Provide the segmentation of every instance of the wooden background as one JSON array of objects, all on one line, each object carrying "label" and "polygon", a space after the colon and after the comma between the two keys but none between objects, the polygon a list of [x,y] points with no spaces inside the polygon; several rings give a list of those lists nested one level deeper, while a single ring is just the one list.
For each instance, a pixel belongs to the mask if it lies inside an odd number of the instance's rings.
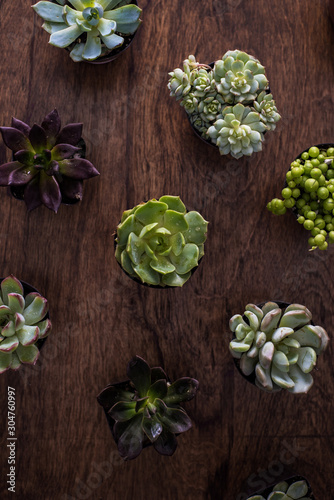
[{"label": "wooden background", "polygon": [[[83,121],[89,157],[102,175],[85,183],[83,202],[74,207],[61,206],[57,216],[43,207],[27,215],[24,204],[8,197],[4,187],[0,192],[1,209],[0,252],[2,277],[11,273],[37,287],[48,299],[54,327],[37,366],[1,375],[1,499],[12,498],[6,491],[7,458],[6,435],[7,385],[17,388],[17,498],[26,500],[99,499],[107,500],[244,499],[248,487],[266,485],[286,467],[308,477],[318,500],[334,498],[333,367],[334,342],[320,360],[313,387],[308,395],[293,396],[285,391],[271,396],[246,383],[236,370],[228,350],[228,320],[232,314],[243,312],[246,303],[274,299],[305,303],[313,313],[315,322],[333,333],[334,247],[325,252],[308,252],[307,234],[291,216],[275,217],[266,210],[266,203],[280,193],[290,161],[301,151],[314,144],[333,141],[334,31],[329,18],[327,0],[141,0],[143,23],[131,48],[114,63],[99,66],[73,63],[65,52],[47,44],[48,37],[27,1],[0,0],[1,70],[0,113],[1,125],[9,125],[12,115],[30,123],[39,122],[56,106],[65,122]],[[263,152],[239,161],[220,156],[217,150],[201,142],[192,131],[180,106],[167,94],[167,74],[193,52],[201,62],[211,62],[236,47],[255,55],[264,65],[282,118],[275,132],[267,134]],[[153,449],[147,449],[134,462],[120,462],[102,410],[95,397],[107,383],[124,379],[127,361],[137,353],[153,365],[163,365],[170,377],[191,376],[200,380],[199,396],[186,407],[195,425],[179,439],[179,446],[173,458],[160,457]],[[181,289],[159,290],[139,286],[121,272],[113,255],[113,232],[123,211],[146,199],[167,194],[180,195],[188,208],[199,210],[210,223],[205,258],[192,279]],[[0,163],[5,162],[11,154],[0,144]]]}]

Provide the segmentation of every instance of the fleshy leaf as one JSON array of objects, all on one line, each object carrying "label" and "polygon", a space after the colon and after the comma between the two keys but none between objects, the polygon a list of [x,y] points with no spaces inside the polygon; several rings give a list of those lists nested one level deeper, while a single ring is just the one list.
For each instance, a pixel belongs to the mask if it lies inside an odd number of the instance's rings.
[{"label": "fleshy leaf", "polygon": [[32,303],[25,309],[23,314],[25,318],[26,325],[35,325],[42,320],[45,316],[47,312],[48,308],[47,300],[43,296],[37,295],[34,299]]},{"label": "fleshy leaf", "polygon": [[19,358],[21,362],[21,363],[32,364],[34,365],[37,361],[39,356],[39,352],[38,348],[34,345],[26,346],[26,347],[19,345],[16,350],[16,353]]},{"label": "fleshy leaf", "polygon": [[0,342],[0,351],[4,353],[9,353],[15,350],[19,345],[19,341],[16,335],[13,335],[6,338]]},{"label": "fleshy leaf", "polygon": [[177,447],[177,442],[176,438],[174,434],[164,429],[157,440],[155,441],[154,446],[155,450],[160,454],[169,456],[173,455]]},{"label": "fleshy leaf", "polygon": [[119,422],[127,421],[133,418],[136,414],[136,402],[134,401],[128,402],[130,401],[120,401],[114,405],[109,411],[109,415],[116,421],[121,421]]},{"label": "fleshy leaf", "polygon": [[87,179],[95,176],[99,175],[99,173],[92,163],[85,159],[79,158],[75,158],[71,159],[66,159],[59,162],[59,169],[60,173],[70,178],[81,180]]},{"label": "fleshy leaf", "polygon": [[34,124],[29,133],[29,139],[32,146],[36,153],[42,153],[44,149],[48,148],[47,147],[47,138],[46,134],[44,130],[40,125]]},{"label": "fleshy leaf", "polygon": [[198,389],[199,384],[197,380],[191,378],[185,377],[179,379],[172,384],[168,388],[167,396],[164,398],[164,402],[168,405],[169,404],[178,404],[182,402],[189,401],[194,398]]},{"label": "fleshy leaf", "polygon": [[49,176],[43,171],[40,172],[39,184],[40,194],[41,200],[45,206],[56,213],[58,211],[61,201],[61,194],[59,186],[57,180],[53,176]]},{"label": "fleshy leaf", "polygon": [[161,216],[166,212],[168,208],[168,204],[164,203],[154,200],[151,200],[142,205],[139,205],[135,212],[135,218],[145,225],[160,221]]},{"label": "fleshy leaf", "polygon": [[22,295],[23,295],[23,287],[19,280],[12,275],[11,275],[1,281],[1,285],[2,299],[5,305],[8,305],[8,294],[12,293],[16,293]]},{"label": "fleshy leaf", "polygon": [[140,454],[142,450],[144,433],[141,426],[142,422],[142,415],[138,415],[131,419],[125,431],[121,435],[118,440],[118,449],[121,456],[124,460],[128,460],[136,458]]},{"label": "fleshy leaf", "polygon": [[149,397],[151,402],[153,403],[156,398],[162,399],[163,400],[167,394],[167,382],[164,378],[153,383],[149,389],[147,394]]},{"label": "fleshy leaf", "polygon": [[163,428],[161,424],[158,419],[154,416],[153,417],[149,416],[144,416],[142,422],[142,426],[143,430],[151,442],[154,443],[158,438],[161,434],[163,430]]},{"label": "fleshy leaf", "polygon": [[12,353],[9,353],[7,354],[0,351],[0,374],[1,374],[8,370],[12,361]]},{"label": "fleshy leaf", "polygon": [[185,215],[185,219],[188,224],[189,228],[184,234],[187,243],[194,243],[198,245],[203,244],[206,240],[206,235],[207,231],[208,223],[198,212],[194,211],[189,212]]},{"label": "fleshy leaf", "polygon": [[180,409],[174,408],[168,408],[166,413],[163,415],[159,415],[159,419],[162,423],[164,428],[173,433],[180,433],[185,432],[190,429],[192,425],[191,421],[186,412]]},{"label": "fleshy leaf", "polygon": [[81,123],[71,123],[73,124],[69,124],[62,128],[57,138],[56,144],[69,144],[75,146],[77,146],[82,136],[82,132],[83,124]]},{"label": "fleshy leaf", "polygon": [[160,198],[159,201],[168,205],[168,209],[184,214],[186,213],[186,207],[178,196],[165,195]]},{"label": "fleshy leaf", "polygon": [[39,338],[39,334],[40,332],[38,327],[36,326],[23,326],[20,330],[16,332],[17,337],[19,340],[21,345],[26,346],[34,344],[38,339]]},{"label": "fleshy leaf", "polygon": [[132,381],[140,397],[145,397],[149,388],[151,384],[151,371],[149,366],[144,359],[140,358],[139,356],[135,356],[128,365],[127,370],[127,374],[128,378]]},{"label": "fleshy leaf", "polygon": [[49,150],[55,144],[56,138],[60,130],[61,124],[60,118],[57,110],[55,109],[47,115],[44,119],[41,125],[45,132],[46,133]]},{"label": "fleshy leaf", "polygon": [[6,146],[14,152],[17,152],[21,150],[25,150],[34,151],[29,140],[21,131],[15,128],[9,127],[0,127],[1,134],[4,142]]}]

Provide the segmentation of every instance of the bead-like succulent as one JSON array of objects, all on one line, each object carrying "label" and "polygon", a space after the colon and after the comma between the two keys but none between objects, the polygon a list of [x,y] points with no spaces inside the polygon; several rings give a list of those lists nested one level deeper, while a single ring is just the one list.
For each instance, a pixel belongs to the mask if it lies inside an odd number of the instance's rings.
[{"label": "bead-like succulent", "polygon": [[209,66],[197,62],[194,56],[190,56],[183,63],[183,70],[179,68],[170,73],[170,79],[168,85],[170,95],[176,98],[187,113],[190,122],[194,129],[206,140],[211,142],[218,147],[222,155],[230,154],[238,159],[244,155],[250,156],[253,152],[261,151],[265,132],[275,129],[277,122],[280,118],[272,94],[269,94],[269,83],[264,74],[265,70],[258,60],[243,52],[237,50],[227,52],[222,59]]},{"label": "bead-like succulent", "polygon": [[120,223],[117,228],[116,243],[116,259],[128,275],[139,280],[143,283],[162,286],[181,286],[190,278],[192,270],[197,266],[204,253],[204,244],[206,237],[208,222],[196,211],[188,212],[178,196],[162,196],[159,200],[153,199],[124,212]]},{"label": "bead-like succulent", "polygon": [[135,459],[146,445],[152,444],[158,453],[171,456],[175,451],[178,443],[175,436],[190,429],[192,425],[189,417],[180,404],[194,398],[198,388],[198,381],[190,378],[182,378],[171,384],[162,368],[152,368],[141,358],[137,356],[129,362],[127,370],[128,382],[108,385],[98,396],[98,401],[111,418],[114,425],[112,430],[120,455],[125,460]]},{"label": "bead-like succulent", "polygon": [[259,113],[252,111],[248,108],[239,103],[232,107],[228,106],[223,109],[222,117],[217,120],[208,130],[208,134],[214,144],[218,146],[221,155],[230,154],[237,159],[244,155],[250,156],[254,152],[262,151],[263,133],[267,128],[260,118]]},{"label": "bead-like succulent", "polygon": [[252,304],[247,304],[244,316],[236,315],[232,317],[229,324],[231,330],[236,336],[230,343],[230,351],[234,358],[239,359],[239,366],[244,376],[249,376],[255,373],[255,383],[259,388],[270,391],[285,389],[293,393],[305,393],[312,387],[313,379],[310,373],[316,364],[317,357],[326,348],[329,338],[323,327],[311,325],[312,314],[305,306],[298,304],[293,304],[282,310],[276,303],[268,302],[262,308]]},{"label": "bead-like succulent", "polygon": [[45,319],[48,309],[47,300],[39,294],[34,292],[24,295],[24,290],[21,282],[12,275],[1,281],[0,304],[0,374],[9,369],[18,370],[22,363],[29,364],[35,364],[39,356],[39,348],[35,345],[38,340],[47,337],[51,330],[51,320]]},{"label": "bead-like succulent", "polygon": [[32,7],[38,15],[45,21],[43,27],[50,35],[50,44],[62,48],[71,47],[70,57],[76,62],[83,61],[91,61],[108,54],[123,45],[125,36],[134,34],[141,23],[140,16],[142,9],[126,0],[70,0],[66,2],[62,0],[54,1],[40,1]]},{"label": "bead-like succulent", "polygon": [[31,127],[19,120],[12,118],[12,127],[0,127],[1,133],[5,144],[13,153],[14,160],[0,166],[0,186],[9,186],[23,189],[23,197],[29,210],[32,210],[42,204],[56,213],[63,198],[70,200],[77,201],[82,199],[82,181],[100,174],[88,160],[82,158],[82,149],[78,147],[82,139],[82,123],[71,123],[61,129],[61,122],[57,110],[53,110],[50,114],[46,116],[40,126],[36,124]]},{"label": "bead-like succulent", "polygon": [[268,496],[256,495],[248,498],[247,500],[311,500],[311,498],[306,495],[310,494],[309,490],[309,486],[305,480],[300,480],[302,481],[297,481],[289,485],[286,481],[284,481],[276,485]]},{"label": "bead-like succulent", "polygon": [[258,60],[244,52],[236,50],[234,51],[229,51],[223,56],[222,60],[217,61],[213,70],[214,78],[217,83],[217,90],[224,98],[227,103],[232,104],[239,102],[250,103],[256,99],[258,93],[262,90],[268,88],[268,81],[265,75],[265,69]]},{"label": "bead-like succulent", "polygon": [[260,115],[261,120],[264,122],[268,130],[275,130],[276,124],[281,118],[277,110],[272,94],[268,94],[264,91],[258,95],[257,99],[253,103],[255,111],[257,111]]}]

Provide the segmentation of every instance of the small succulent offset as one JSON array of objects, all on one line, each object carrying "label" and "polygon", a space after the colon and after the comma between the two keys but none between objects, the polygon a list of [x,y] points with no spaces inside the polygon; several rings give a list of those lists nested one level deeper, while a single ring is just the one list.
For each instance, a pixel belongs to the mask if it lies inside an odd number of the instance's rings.
[{"label": "small succulent offset", "polygon": [[312,314],[305,306],[298,304],[292,304],[282,310],[275,302],[267,302],[261,307],[251,304],[247,304],[244,316],[234,315],[230,320],[229,326],[235,337],[230,343],[230,351],[233,357],[239,360],[239,368],[246,377],[255,374],[255,383],[258,387],[267,391],[276,391],[283,388],[293,393],[305,393],[312,387],[313,379],[310,373],[316,364],[317,358],[325,349],[329,339],[327,333],[322,327],[311,325]]},{"label": "small succulent offset", "polygon": [[35,343],[39,340],[48,336],[51,330],[51,321],[48,319],[44,319],[48,310],[47,300],[38,293],[34,292],[28,294],[24,297],[24,290],[20,281],[12,275],[1,281],[0,304],[0,374],[9,369],[18,370],[22,363],[27,364],[35,364],[39,356],[39,350]]},{"label": "small succulent offset", "polygon": [[112,419],[113,425],[112,432],[122,459],[127,460],[136,458],[145,446],[152,444],[159,454],[171,456],[175,451],[178,444],[175,436],[190,429],[192,425],[189,416],[179,404],[194,399],[199,385],[197,380],[189,378],[181,378],[171,384],[162,368],[158,367],[152,369],[141,357],[137,356],[130,361],[127,370],[128,382],[108,385],[98,396],[98,401]]},{"label": "small succulent offset", "polygon": [[298,222],[307,230],[312,234],[308,241],[311,250],[319,249],[322,250],[327,250],[329,244],[334,243],[334,149],[333,145],[324,145],[319,147],[313,146],[299,156],[296,160],[291,163],[290,168],[286,175],[286,184],[281,193],[283,199],[275,198],[267,205],[268,210],[277,215],[282,215],[286,213],[287,209],[292,209],[298,218]]},{"label": "small succulent offset", "polygon": [[45,21],[42,27],[50,34],[50,44],[62,48],[71,47],[70,56],[74,62],[85,61],[92,61],[111,52],[124,44],[124,36],[133,35],[141,23],[140,17],[141,9],[127,0],[101,0],[97,1],[91,0],[55,0],[53,1],[40,1],[32,7],[38,15]]},{"label": "small succulent offset", "polygon": [[82,123],[69,124],[62,128],[58,110],[54,110],[46,116],[40,126],[36,124],[32,127],[13,117],[11,127],[0,127],[4,143],[13,153],[14,160],[0,166],[0,186],[8,186],[23,189],[23,197],[29,210],[33,210],[42,204],[56,213],[63,198],[72,202],[82,200],[82,181],[100,174],[88,160],[81,158],[82,150],[79,146],[82,141]]},{"label": "small succulent offset", "polygon": [[222,59],[215,62],[213,67],[198,63],[192,54],[183,63],[183,70],[178,68],[171,72],[168,86],[170,93],[184,108],[194,129],[205,139],[218,146],[222,155],[230,154],[238,159],[244,155],[250,156],[254,152],[261,151],[265,131],[274,130],[280,118],[273,97],[269,92],[269,83],[265,75],[265,69],[258,60],[244,52],[236,50],[227,52]]},{"label": "small succulent offset", "polygon": [[295,482],[290,485],[285,481],[282,482],[276,485],[268,496],[256,495],[248,498],[247,500],[311,500],[311,496],[306,496],[310,494],[309,490],[309,486],[305,480]]},{"label": "small succulent offset", "polygon": [[181,287],[190,278],[192,270],[197,266],[204,253],[204,244],[206,237],[208,222],[196,211],[187,212],[186,208],[178,196],[163,196],[158,200],[154,199],[138,205],[131,209],[124,212],[120,223],[117,228],[116,243],[116,259],[127,274],[149,285],[162,286]]}]

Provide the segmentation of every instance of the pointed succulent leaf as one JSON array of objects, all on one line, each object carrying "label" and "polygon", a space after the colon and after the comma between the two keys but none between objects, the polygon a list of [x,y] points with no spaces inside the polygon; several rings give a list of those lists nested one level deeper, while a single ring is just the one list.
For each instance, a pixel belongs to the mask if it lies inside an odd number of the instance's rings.
[{"label": "pointed succulent leaf", "polygon": [[143,359],[136,355],[129,363],[127,369],[127,374],[128,378],[132,381],[140,397],[145,397],[151,384],[151,371],[149,365]]},{"label": "pointed succulent leaf", "polygon": [[14,318],[15,330],[17,331],[21,329],[25,324],[25,319],[23,315],[19,313],[15,313]]},{"label": "pointed succulent leaf", "polygon": [[290,367],[289,374],[295,385],[289,388],[289,392],[296,393],[307,393],[313,384],[313,379],[311,373],[305,373],[295,364]]},{"label": "pointed succulent leaf", "polygon": [[26,325],[35,325],[42,320],[45,316],[48,310],[48,305],[46,299],[40,295],[37,295],[31,304],[27,306],[23,313],[25,320]]},{"label": "pointed succulent leaf", "polygon": [[[99,175],[99,173],[92,163],[85,159],[81,158],[74,158],[70,159],[66,159],[59,161],[59,172],[64,175],[73,179],[82,180],[91,178],[95,176]],[[57,145],[55,149],[62,145]]]},{"label": "pointed succulent leaf", "polygon": [[22,168],[22,164],[18,161],[14,161],[12,162],[6,163],[0,166],[0,186],[6,186],[12,184],[12,178],[14,173],[21,170]]},{"label": "pointed succulent leaf", "polygon": [[23,287],[19,280],[12,275],[10,275],[1,282],[1,285],[2,299],[5,305],[8,305],[8,294],[12,293],[16,293],[22,295],[23,295]]},{"label": "pointed succulent leaf", "polygon": [[154,443],[158,438],[161,434],[163,430],[163,427],[158,419],[154,416],[153,417],[149,416],[144,416],[142,422],[142,428],[146,435],[149,439],[151,443]]},{"label": "pointed succulent leaf", "polygon": [[[117,241],[118,245],[122,246],[126,245],[130,233],[134,233],[135,234],[141,230],[142,229],[142,225],[137,221],[134,215],[131,215],[125,219],[117,228]],[[140,238],[142,237],[141,235]]]},{"label": "pointed succulent leaf", "polygon": [[12,353],[5,353],[0,351],[0,374],[1,374],[8,370],[11,364],[12,360]]},{"label": "pointed succulent leaf", "polygon": [[158,380],[167,380],[167,376],[164,370],[160,367],[154,367],[152,368],[151,369],[151,384],[153,384]]},{"label": "pointed succulent leaf", "polygon": [[22,131],[12,127],[0,127],[1,134],[4,142],[6,146],[14,152],[17,152],[21,150],[26,150],[33,151],[32,146],[28,138]]},{"label": "pointed succulent leaf", "polygon": [[131,4],[133,5],[126,5],[116,9],[108,10],[104,12],[104,18],[109,19],[116,21],[117,25],[119,24],[130,23],[136,22],[139,18],[141,10],[138,6]]},{"label": "pointed succulent leaf", "polygon": [[299,350],[299,355],[297,363],[300,368],[304,373],[308,373],[312,371],[312,370],[316,364],[317,358],[315,351],[310,347],[301,347]]},{"label": "pointed succulent leaf", "polygon": [[57,32],[53,32],[50,38],[49,43],[57,47],[64,48],[68,46],[76,40],[82,33],[84,31],[82,27],[77,24],[75,24]]},{"label": "pointed succulent leaf", "polygon": [[160,400],[162,399],[157,398],[154,403],[154,405],[156,409],[158,415],[163,415],[167,413],[168,408],[164,401]]},{"label": "pointed succulent leaf", "polygon": [[113,406],[119,401],[130,401],[133,399],[134,395],[133,389],[131,388],[129,383],[125,382],[126,383],[121,383],[111,384],[101,391],[101,393],[96,397],[100,405],[107,410],[108,410]]},{"label": "pointed succulent leaf", "polygon": [[8,296],[8,305],[12,312],[15,313],[22,313],[24,309],[25,306],[25,302],[24,298],[21,294],[17,293],[9,293]]},{"label": "pointed succulent leaf", "polygon": [[52,329],[52,325],[50,319],[46,319],[46,320],[39,322],[37,325],[39,329],[39,337],[40,339],[45,338],[49,335]]},{"label": "pointed succulent leaf", "polygon": [[29,133],[29,140],[33,148],[36,153],[42,153],[47,147],[47,138],[46,134],[44,130],[40,125],[34,124]]},{"label": "pointed succulent leaf", "polygon": [[281,317],[282,311],[278,308],[270,310],[268,313],[266,313],[262,320],[260,330],[264,332],[264,333],[268,333],[277,327],[279,321]]},{"label": "pointed succulent leaf", "polygon": [[299,310],[291,310],[285,313],[284,314],[280,322],[280,327],[289,327],[294,329],[296,328],[300,328],[305,325],[309,323],[310,323],[311,319],[312,319],[306,311],[298,309]]},{"label": "pointed succulent leaf", "polygon": [[71,123],[62,128],[57,138],[56,144],[69,144],[75,146],[77,146],[82,137],[82,132],[83,124],[81,123]]},{"label": "pointed succulent leaf", "polygon": [[208,222],[196,211],[192,211],[185,214],[184,218],[188,224],[189,228],[184,234],[185,239],[187,243],[194,243],[198,245],[203,244],[206,240],[206,235],[208,226]]},{"label": "pointed succulent leaf", "polygon": [[50,150],[50,147],[54,146],[56,139],[57,136],[60,130],[61,124],[60,118],[57,110],[55,109],[47,115],[44,119],[41,125],[45,132],[47,137],[47,142]]},{"label": "pointed succulent leaf", "polygon": [[[157,229],[158,223],[158,222],[153,223],[145,226],[143,228],[141,225],[141,224],[137,222],[138,227],[138,231],[141,227],[142,227],[139,236],[139,238],[149,237],[147,236],[154,234],[155,231],[153,230]],[[134,222],[136,220],[134,216],[135,215],[130,215],[126,220],[133,218]]]},{"label": "pointed succulent leaf", "polygon": [[19,341],[16,335],[12,335],[12,336],[6,338],[2,341],[0,343],[0,351],[4,353],[9,353],[15,350],[16,350],[19,345]]},{"label": "pointed succulent leaf", "polygon": [[7,315],[11,313],[11,312],[10,308],[7,306],[2,304],[0,307],[0,317],[1,321],[4,317],[9,316]]},{"label": "pointed succulent leaf", "polygon": [[169,386],[168,389],[167,395],[164,399],[164,401],[167,405],[172,404],[177,404],[182,402],[189,401],[195,397],[199,384],[197,380],[188,377],[184,377],[179,379]]},{"label": "pointed succulent leaf", "polygon": [[154,447],[157,452],[163,455],[169,456],[173,455],[177,447],[177,441],[175,435],[171,432],[170,432],[165,429],[164,429],[158,438],[154,443]]},{"label": "pointed succulent leaf", "polygon": [[39,180],[39,176],[35,176],[26,186],[24,192],[24,200],[26,204],[28,211],[30,211],[36,208],[42,204],[42,200],[40,195]]},{"label": "pointed succulent leaf", "polygon": [[32,151],[26,150],[20,150],[14,154],[14,159],[24,165],[31,166],[32,166],[34,158],[34,154]]},{"label": "pointed succulent leaf", "polygon": [[59,23],[63,22],[63,6],[53,3],[49,1],[40,1],[32,6],[35,12],[46,21],[55,23]]},{"label": "pointed succulent leaf", "polygon": [[120,421],[121,422],[129,420],[133,418],[136,414],[136,402],[134,401],[128,402],[130,401],[120,401],[114,405],[109,411],[109,415],[116,421]]},{"label": "pointed succulent leaf", "polygon": [[58,211],[61,201],[61,194],[59,186],[57,180],[52,176],[48,176],[44,171],[40,171],[39,182],[40,195],[42,203],[48,208],[56,213]]},{"label": "pointed succulent leaf", "polygon": [[30,126],[24,122],[13,117],[12,118],[12,122],[11,124],[12,128],[15,128],[20,131],[27,137],[28,137],[30,130]]},{"label": "pointed succulent leaf", "polygon": [[4,337],[12,337],[15,333],[15,325],[13,321],[8,321],[8,322],[1,330],[1,336]]},{"label": "pointed succulent leaf", "polygon": [[143,446],[144,433],[142,427],[142,415],[137,415],[131,419],[128,423],[127,427],[118,439],[118,450],[121,456],[125,460],[130,460],[135,458],[141,453]]},{"label": "pointed succulent leaf", "polygon": [[17,349],[15,351],[21,363],[31,364],[35,365],[37,361],[39,356],[39,352],[38,348],[34,345],[32,345],[26,346],[18,345]]},{"label": "pointed succulent leaf", "polygon": [[21,345],[25,346],[32,345],[38,340],[40,331],[38,327],[36,326],[28,326],[26,325],[16,332],[16,335]]},{"label": "pointed succulent leaf", "polygon": [[52,156],[52,160],[60,161],[61,160],[71,158],[74,154],[79,152],[81,148],[67,144],[58,144],[51,150]]},{"label": "pointed succulent leaf", "polygon": [[164,428],[173,433],[177,433],[178,434],[186,431],[190,429],[192,425],[191,421],[186,412],[180,409],[172,408],[168,408],[164,415],[159,414],[159,419],[162,423]]},{"label": "pointed succulent leaf", "polygon": [[150,402],[152,402],[153,403],[156,398],[162,399],[163,400],[167,394],[167,382],[164,378],[153,383],[149,389],[147,395],[149,396]]},{"label": "pointed succulent leaf", "polygon": [[124,41],[124,38],[114,33],[108,36],[105,36],[101,35],[101,39],[108,49],[112,50],[123,45]]}]

